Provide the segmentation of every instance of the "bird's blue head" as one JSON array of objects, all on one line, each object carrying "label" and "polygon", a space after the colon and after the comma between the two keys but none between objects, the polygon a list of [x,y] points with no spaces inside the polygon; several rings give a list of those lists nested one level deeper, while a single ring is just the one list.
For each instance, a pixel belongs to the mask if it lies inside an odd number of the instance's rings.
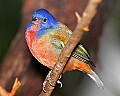
[{"label": "bird's blue head", "polygon": [[40,30],[45,30],[51,28],[56,28],[58,23],[59,23],[47,10],[43,9],[39,9],[33,13],[32,18],[31,24],[28,25],[28,27],[29,27],[34,24],[39,26],[40,28]]},{"label": "bird's blue head", "polygon": [[30,23],[27,28],[27,29],[26,33],[28,30],[33,30],[31,29],[33,25],[37,25],[39,28],[39,30],[36,30],[36,36],[34,37],[38,38],[44,34],[45,34],[47,29],[52,29],[53,27],[53,29],[58,27],[59,21],[56,20],[47,10],[43,9],[39,9],[33,13],[31,22]]}]

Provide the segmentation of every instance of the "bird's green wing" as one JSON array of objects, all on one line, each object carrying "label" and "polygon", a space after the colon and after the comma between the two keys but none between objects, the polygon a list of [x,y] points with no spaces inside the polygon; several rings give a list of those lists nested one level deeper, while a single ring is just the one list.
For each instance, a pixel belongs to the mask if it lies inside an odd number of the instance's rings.
[{"label": "bird's green wing", "polygon": [[78,44],[74,50],[72,54],[72,58],[73,57],[88,64],[93,65],[95,67],[94,63],[90,60],[90,57],[88,53],[84,47],[82,46],[84,45]]},{"label": "bird's green wing", "polygon": [[72,31],[70,30],[69,29],[67,26],[61,23],[59,23],[58,28],[53,29],[49,29],[49,31],[50,37],[56,47],[57,48],[62,49],[65,45],[71,36],[72,35]]},{"label": "bird's green wing", "polygon": [[[72,35],[72,31],[65,25],[61,23],[60,23],[58,27],[59,28],[53,29],[51,29],[50,34],[50,35],[54,42],[54,46],[55,45],[57,49],[61,49],[62,51],[62,49],[65,45],[71,36]],[[86,62],[84,63],[90,64],[94,66],[95,66],[91,60],[90,61],[90,57],[88,53],[84,47],[80,44],[78,44],[74,50],[72,54],[72,58],[73,57],[80,60],[81,61]]]}]

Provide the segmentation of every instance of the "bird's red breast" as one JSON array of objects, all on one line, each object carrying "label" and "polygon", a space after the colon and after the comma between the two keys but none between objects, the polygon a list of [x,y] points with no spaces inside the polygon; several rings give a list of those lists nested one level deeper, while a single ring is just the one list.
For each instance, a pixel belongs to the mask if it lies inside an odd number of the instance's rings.
[{"label": "bird's red breast", "polygon": [[53,44],[51,43],[49,42],[51,42],[49,37],[47,33],[42,37],[38,39],[35,38],[36,33],[35,33],[38,28],[36,27],[38,26],[32,26],[32,28],[26,32],[26,38],[28,46],[30,50],[33,55],[39,62],[48,67],[51,69],[52,69],[55,64],[60,53],[61,52],[56,51],[58,52],[56,52]]},{"label": "bird's red breast", "polygon": [[35,39],[36,31],[40,29],[39,28],[37,25],[32,25],[34,26],[31,26],[30,30],[27,30],[26,34],[26,38],[28,46],[32,46],[31,45]]}]

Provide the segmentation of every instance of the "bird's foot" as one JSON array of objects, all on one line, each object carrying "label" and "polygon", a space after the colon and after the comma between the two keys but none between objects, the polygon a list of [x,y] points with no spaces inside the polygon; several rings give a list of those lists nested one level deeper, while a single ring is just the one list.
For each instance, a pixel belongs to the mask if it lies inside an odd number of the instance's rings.
[{"label": "bird's foot", "polygon": [[57,84],[60,84],[60,88],[62,88],[62,83],[59,79],[57,82]]},{"label": "bird's foot", "polygon": [[[55,87],[51,82],[51,78],[50,77],[51,71],[49,71],[48,75],[46,77],[45,81],[43,83],[43,90],[46,94],[45,86],[47,82],[47,80],[49,84],[53,87]],[[57,84],[60,84],[60,88],[62,88],[62,83],[59,79],[60,79],[61,79],[62,75],[61,77],[61,74],[57,82]]]}]

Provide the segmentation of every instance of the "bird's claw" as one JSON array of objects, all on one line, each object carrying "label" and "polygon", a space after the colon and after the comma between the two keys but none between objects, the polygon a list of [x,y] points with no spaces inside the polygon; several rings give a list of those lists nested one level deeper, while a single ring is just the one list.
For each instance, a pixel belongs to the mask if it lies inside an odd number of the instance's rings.
[{"label": "bird's claw", "polygon": [[[48,81],[51,86],[54,87],[55,87],[51,82],[51,78],[50,77],[51,71],[49,71],[48,75],[46,77],[45,81],[43,83],[43,92],[45,92],[46,94],[45,86],[47,82]],[[57,84],[60,84],[60,88],[62,88],[62,83],[59,79],[57,82]],[[59,78],[60,80],[61,78],[61,74]]]},{"label": "bird's claw", "polygon": [[59,79],[57,82],[57,84],[60,84],[60,88],[62,88],[62,83]]},{"label": "bird's claw", "polygon": [[43,83],[43,92],[47,93],[46,92],[45,87],[47,81],[45,80]]},{"label": "bird's claw", "polygon": [[49,71],[48,75],[46,77],[45,81],[43,83],[43,92],[45,92],[46,94],[45,86],[48,80],[49,82],[49,83],[52,87],[52,85],[50,81],[51,78],[50,77],[51,71]]},{"label": "bird's claw", "polygon": [[60,88],[62,88],[62,82],[60,80],[62,76],[63,75],[60,75],[58,80],[57,83],[58,84],[60,84]]}]

